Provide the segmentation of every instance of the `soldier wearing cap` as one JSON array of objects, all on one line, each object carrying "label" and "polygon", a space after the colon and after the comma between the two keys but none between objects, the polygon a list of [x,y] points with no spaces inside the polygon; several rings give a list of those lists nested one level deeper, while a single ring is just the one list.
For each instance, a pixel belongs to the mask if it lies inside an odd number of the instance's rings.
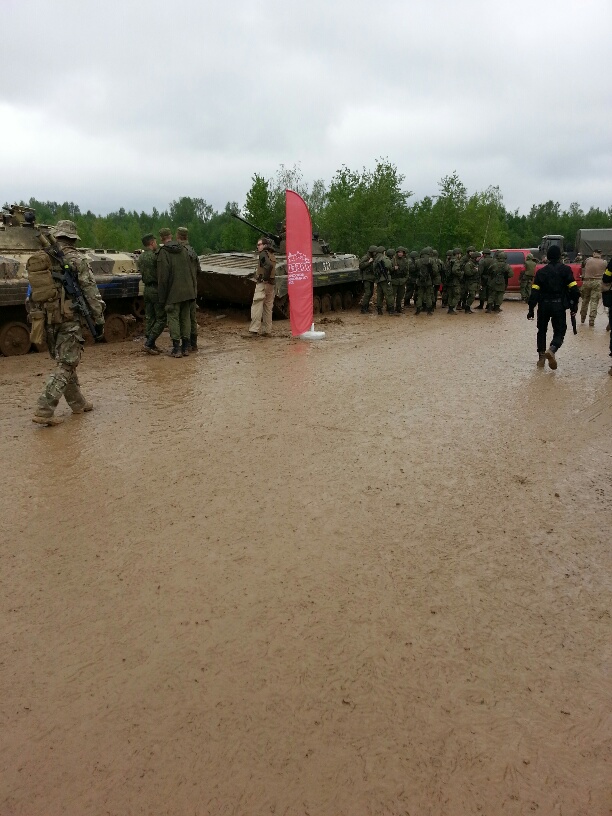
[{"label": "soldier wearing cap", "polygon": [[[83,352],[84,340],[82,332],[81,320],[74,308],[73,302],[63,288],[59,293],[56,301],[48,301],[41,305],[45,313],[45,325],[47,344],[51,356],[56,362],[56,368],[50,376],[38,401],[35,413],[32,418],[35,423],[45,425],[57,425],[63,420],[54,416],[54,411],[63,395],[74,414],[92,411],[94,405],[85,399],[81,392],[76,370]],[[68,263],[77,276],[79,285],[86,300],[95,323],[98,337],[102,337],[104,324],[104,303],[100,295],[92,272],[86,260],[76,249],[76,242],[79,238],[75,224],[68,220],[60,220],[53,231],[56,242],[64,257],[64,262]]]},{"label": "soldier wearing cap", "polygon": [[255,271],[255,289],[251,309],[251,321],[248,332],[248,337],[270,337],[272,328],[272,316],[275,292],[276,257],[270,240],[263,235],[257,242],[258,265]]},{"label": "soldier wearing cap", "polygon": [[361,272],[364,286],[364,292],[361,304],[361,313],[365,314],[369,312],[369,306],[373,295],[375,278],[373,264],[374,266],[374,259],[377,249],[377,245],[371,245],[365,255],[361,257],[359,264],[359,268]]},{"label": "soldier wearing cap", "polygon": [[589,314],[589,326],[593,328],[601,294],[601,283],[602,277],[606,269],[606,262],[602,257],[600,249],[595,249],[592,256],[587,259],[582,269],[582,285],[580,295],[582,301],[580,311],[581,324],[585,322],[587,315],[587,311]]},{"label": "soldier wearing cap", "polygon": [[166,325],[166,313],[159,301],[158,291],[157,258],[158,247],[155,237],[151,232],[141,238],[144,249],[138,260],[138,267],[144,287],[145,321],[145,337],[144,350],[150,354],[159,354],[160,350],[154,343],[162,333]]},{"label": "soldier wearing cap", "polygon": [[[177,230],[177,240],[185,246],[189,255],[195,291],[197,296],[197,279],[200,268],[197,254],[188,241],[188,229],[180,226]],[[190,342],[190,347],[192,352],[198,352],[197,341],[198,332],[197,315],[197,304],[195,298],[190,304],[190,319],[191,323]]]},{"label": "soldier wearing cap", "polygon": [[173,347],[169,355],[178,358],[189,356],[191,331],[191,303],[196,297],[196,290],[192,268],[192,263],[186,248],[179,240],[172,241],[169,229],[165,228],[159,231],[163,244],[157,255],[158,293],[160,303],[165,309]]}]

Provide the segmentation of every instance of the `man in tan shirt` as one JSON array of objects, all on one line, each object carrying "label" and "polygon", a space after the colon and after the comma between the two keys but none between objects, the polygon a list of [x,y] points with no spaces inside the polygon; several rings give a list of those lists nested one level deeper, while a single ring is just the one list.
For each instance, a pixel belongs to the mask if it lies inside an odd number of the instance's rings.
[{"label": "man in tan shirt", "polygon": [[591,257],[587,259],[582,270],[581,305],[581,323],[585,322],[588,310],[589,314],[589,326],[593,328],[597,312],[601,291],[601,282],[602,276],[606,268],[606,262],[601,256],[601,250],[595,249]]}]

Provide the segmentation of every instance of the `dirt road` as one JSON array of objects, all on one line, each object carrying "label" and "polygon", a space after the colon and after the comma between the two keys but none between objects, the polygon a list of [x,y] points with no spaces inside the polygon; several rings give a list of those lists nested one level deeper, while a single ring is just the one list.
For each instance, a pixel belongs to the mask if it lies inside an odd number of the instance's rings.
[{"label": "dirt road", "polygon": [[604,323],[566,339],[557,373],[535,369],[535,328],[519,304],[505,303],[502,315],[363,317],[353,311],[326,325],[327,339],[315,345],[290,340],[286,322],[275,322],[273,339],[244,340],[245,320],[205,316],[200,354],[183,360],[146,357],[137,343],[88,348],[80,372],[84,392],[97,406],[91,415],[69,416],[59,428],[36,428],[29,419],[51,362],[44,354],[0,360],[1,497],[0,816],[242,814],[459,816],[466,814],[601,816],[612,812],[612,557],[607,526],[612,492],[612,391]]}]

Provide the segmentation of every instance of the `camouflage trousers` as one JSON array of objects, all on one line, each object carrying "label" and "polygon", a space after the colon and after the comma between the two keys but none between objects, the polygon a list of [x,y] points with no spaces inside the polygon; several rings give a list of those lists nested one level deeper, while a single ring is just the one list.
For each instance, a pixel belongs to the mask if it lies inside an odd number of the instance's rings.
[{"label": "camouflage trousers", "polygon": [[584,323],[588,310],[589,316],[589,321],[591,324],[595,320],[599,303],[601,291],[601,280],[584,280],[581,289],[581,307],[580,311],[581,319]]},{"label": "camouflage trousers", "polygon": [[396,311],[401,312],[403,308],[406,289],[406,282],[403,280],[394,280],[392,283],[392,296]]},{"label": "camouflage trousers", "polygon": [[451,282],[445,285],[446,297],[446,302],[449,308],[454,309],[457,307],[461,296],[461,283],[458,281],[454,282]]},{"label": "camouflage trousers", "polygon": [[170,336],[173,341],[184,339],[189,341],[191,334],[190,300],[180,302],[166,305],[165,308]]},{"label": "camouflage trousers", "polygon": [[408,278],[406,285],[406,289],[404,302],[407,306],[410,302],[411,298],[413,298],[416,290],[416,281],[412,278]]},{"label": "camouflage trousers", "polygon": [[384,280],[379,280],[376,285],[376,300],[377,310],[382,310],[383,302],[383,298],[386,303],[388,311],[394,311],[393,289],[391,284]]},{"label": "camouflage trousers", "polygon": [[462,301],[465,308],[470,308],[476,298],[477,293],[479,289],[479,278],[464,278],[462,290]]},{"label": "camouflage trousers", "polygon": [[520,292],[522,301],[528,302],[531,292],[534,276],[523,276],[520,280]]},{"label": "camouflage trousers", "polygon": [[63,395],[73,412],[81,412],[86,402],[81,392],[76,371],[82,354],[84,343],[80,324],[74,320],[56,325],[46,327],[48,348],[51,356],[56,362],[56,367],[46,382],[44,389],[38,400],[35,415],[43,417],[51,417]]},{"label": "camouflage trousers", "polygon": [[429,310],[433,308],[433,289],[432,284],[428,283],[424,285],[418,284],[416,288],[415,303],[417,309],[425,309]]},{"label": "camouflage trousers", "polygon": [[191,331],[190,335],[191,341],[194,346],[197,342],[198,331],[197,314],[197,304],[195,299],[190,302],[190,315]]},{"label": "camouflage trousers", "polygon": [[145,315],[145,336],[148,338],[152,336],[154,341],[161,335],[166,325],[166,312],[163,306],[159,303],[157,289],[155,288],[145,287],[144,295]]},{"label": "camouflage trousers", "polygon": [[363,280],[364,291],[361,306],[362,309],[366,309],[368,308],[372,298],[374,290],[374,282],[370,280]]},{"label": "camouflage trousers", "polygon": [[494,307],[499,307],[503,302],[504,295],[505,293],[505,289],[497,289],[493,288],[488,290],[487,310],[489,306]]},{"label": "camouflage trousers", "polygon": [[484,304],[488,299],[488,285],[486,280],[481,280],[479,291],[479,300],[480,304]]},{"label": "camouflage trousers", "polygon": [[255,334],[271,334],[273,305],[275,296],[275,288],[274,284],[262,281],[256,283],[251,310],[251,323],[249,328],[249,332]]}]

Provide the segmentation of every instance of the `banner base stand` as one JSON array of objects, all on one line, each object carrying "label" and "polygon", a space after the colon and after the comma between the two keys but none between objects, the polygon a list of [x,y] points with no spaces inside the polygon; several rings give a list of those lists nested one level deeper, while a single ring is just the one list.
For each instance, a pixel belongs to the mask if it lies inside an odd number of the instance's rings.
[{"label": "banner base stand", "polygon": [[325,338],[326,334],[324,331],[315,331],[314,328],[314,323],[313,323],[310,330],[298,335],[298,339],[311,340],[319,340]]}]

